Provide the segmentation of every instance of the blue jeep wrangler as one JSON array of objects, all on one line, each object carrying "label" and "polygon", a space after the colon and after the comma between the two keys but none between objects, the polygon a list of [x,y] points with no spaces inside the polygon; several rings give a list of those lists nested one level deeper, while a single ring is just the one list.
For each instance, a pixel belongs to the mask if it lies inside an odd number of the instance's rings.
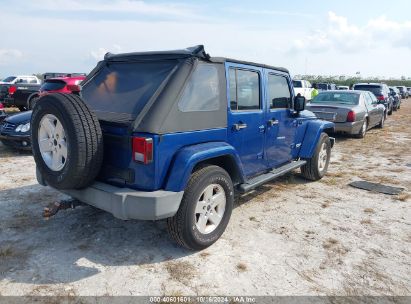
[{"label": "blue jeep wrangler", "polygon": [[223,234],[232,213],[235,193],[245,193],[277,177],[297,168],[301,168],[302,175],[310,180],[319,180],[326,173],[334,140],[325,133],[333,130],[333,123],[316,119],[314,113],[304,110],[305,98],[300,96],[294,97],[291,77],[286,69],[231,59],[210,57],[201,45],[191,48],[174,51],[115,54],[108,53],[83,82],[80,95],[50,94],[39,99],[33,111],[32,126],[33,155],[37,166],[37,178],[40,184],[51,186],[83,202],[105,210],[122,219],[158,220],[166,218],[171,236],[181,245],[194,250],[199,250],[211,245]]}]

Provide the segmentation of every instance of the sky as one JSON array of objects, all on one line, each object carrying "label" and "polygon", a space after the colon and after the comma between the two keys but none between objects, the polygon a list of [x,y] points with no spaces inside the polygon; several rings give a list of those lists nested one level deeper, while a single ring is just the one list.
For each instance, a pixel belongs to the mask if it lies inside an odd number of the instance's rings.
[{"label": "sky", "polygon": [[337,75],[353,76],[358,71],[362,76],[395,77],[411,77],[411,0],[358,1],[300,0],[285,1],[235,0],[181,1],[95,0],[12,0],[0,0],[0,77],[47,72],[89,72],[107,52],[117,53],[139,51],[180,49],[195,45],[202,44],[211,56],[221,56],[263,63],[288,68],[292,74]]}]

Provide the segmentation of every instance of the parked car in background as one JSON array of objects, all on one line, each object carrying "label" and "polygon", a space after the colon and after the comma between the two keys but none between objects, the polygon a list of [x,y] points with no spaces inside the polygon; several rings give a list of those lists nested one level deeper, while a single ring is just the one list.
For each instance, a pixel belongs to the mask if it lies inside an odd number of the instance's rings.
[{"label": "parked car in background", "polygon": [[408,96],[411,96],[411,87],[407,87]]},{"label": "parked car in background", "polygon": [[172,51],[119,54],[107,54],[82,84],[81,96],[65,94],[49,94],[40,98],[33,110],[32,125],[33,154],[39,183],[53,187],[83,202],[110,212],[117,218],[151,220],[167,219],[168,230],[177,243],[192,250],[202,250],[217,241],[226,229],[232,212],[235,192],[244,193],[299,167],[303,176],[311,180],[319,180],[326,174],[334,141],[325,133],[334,127],[333,123],[317,119],[313,113],[304,110],[305,98],[301,96],[294,97],[290,75],[287,69],[219,57],[210,57],[201,46]]},{"label": "parked car in background", "polygon": [[339,90],[349,90],[350,89],[349,86],[347,86],[341,85],[336,88]]},{"label": "parked car in background", "polygon": [[393,110],[396,111],[399,109],[400,109],[401,103],[401,95],[400,90],[396,87],[389,87],[390,93],[393,98]]},{"label": "parked car in background", "polygon": [[61,93],[69,93],[67,94],[73,93],[77,94],[81,91],[79,85],[85,78],[85,76],[76,76],[72,77],[64,76],[66,77],[52,78],[46,79],[37,92],[32,93],[26,100],[26,107],[29,109],[33,109],[38,98],[46,94],[58,92]]},{"label": "parked car in background", "polygon": [[[15,114],[5,119],[3,125],[0,125],[0,140],[6,145],[18,149],[29,150],[31,149],[30,128],[30,124],[32,113],[32,111],[26,111],[26,112]],[[43,84],[39,92],[34,93],[35,95],[28,99],[29,103],[26,108],[31,108],[35,106],[35,103],[39,97],[52,93],[63,93],[68,94],[72,93],[77,94],[80,90],[79,84],[85,79],[85,76],[80,76],[76,77],[67,77],[51,79],[47,79]]]},{"label": "parked car in background", "polygon": [[27,110],[26,112],[14,114],[7,117],[0,123],[0,140],[4,145],[21,150],[31,150],[30,127],[30,123],[32,112]]},{"label": "parked car in background", "polygon": [[305,100],[311,100],[311,95],[313,90],[312,86],[310,82],[305,80],[293,80],[293,83],[294,93],[296,97],[299,94],[304,97],[307,99]]},{"label": "parked car in background", "polygon": [[15,84],[6,84],[0,85],[0,101],[7,107],[17,107],[20,111],[24,111],[28,109],[27,106],[27,101],[30,96],[34,93],[38,92],[41,86],[40,84],[24,83],[17,83]]},{"label": "parked car in background", "polygon": [[335,132],[340,132],[350,134],[360,138],[364,137],[367,130],[375,126],[383,128],[386,116],[386,110],[384,105],[380,104],[373,93],[366,91],[344,91],[337,90],[333,91],[320,92],[311,102],[307,104],[307,109],[313,112],[318,118],[334,122],[335,124]]},{"label": "parked car in background", "polygon": [[398,88],[400,92],[402,98],[404,98],[404,99],[409,97],[409,94],[407,88],[404,86],[399,86],[395,87]]},{"label": "parked car in background", "polygon": [[40,84],[41,82],[36,76],[30,75],[32,76],[23,75],[21,76],[10,76],[0,81],[0,85],[3,84],[10,84],[8,85],[15,84]]},{"label": "parked car in background", "polygon": [[336,90],[337,88],[336,84],[332,83],[317,83],[317,86],[318,90],[323,91],[332,90]]},{"label": "parked car in background", "polygon": [[391,96],[390,91],[387,85],[383,83],[358,83],[353,85],[353,90],[360,90],[369,91],[373,93],[376,97],[379,102],[384,104],[387,110],[388,115],[391,115],[393,111],[393,104],[394,98]]}]

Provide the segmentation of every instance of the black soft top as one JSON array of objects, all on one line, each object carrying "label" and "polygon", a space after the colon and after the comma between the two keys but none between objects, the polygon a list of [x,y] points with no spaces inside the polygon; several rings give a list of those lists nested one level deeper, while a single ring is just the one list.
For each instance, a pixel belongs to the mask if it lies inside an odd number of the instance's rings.
[{"label": "black soft top", "polygon": [[212,57],[207,53],[206,53],[203,45],[198,45],[196,46],[190,47],[183,49],[178,50],[160,51],[136,52],[117,54],[108,53],[104,56],[104,60],[109,62],[118,61],[131,61],[169,59],[179,59],[192,57],[196,57],[210,62],[219,63],[231,62],[241,64],[256,66],[263,68],[278,70],[284,72],[288,73],[289,71],[282,67],[277,67],[269,65],[258,63],[246,61],[223,57]]},{"label": "black soft top", "polygon": [[[205,51],[203,45],[199,45],[180,50],[126,53],[122,54],[115,54],[107,53],[104,57],[82,83],[83,88],[81,94],[85,101],[95,112],[99,120],[124,124],[128,125],[131,132],[140,132],[160,134],[227,127],[227,91],[225,69],[224,63],[229,62],[243,64],[262,68],[266,68],[288,73],[286,69],[267,65],[219,57],[211,57]],[[99,80],[94,83],[94,78],[103,77],[100,71],[108,69],[112,63],[127,63],[120,68],[125,69],[129,67],[132,71],[132,65],[150,62],[154,64],[158,62],[166,62],[171,67],[157,73],[161,77],[161,82],[154,92],[150,92],[149,99],[141,103],[134,103],[131,97],[134,93],[142,98],[138,92],[139,88],[133,88],[134,82],[126,83],[128,79],[122,79],[121,83],[125,86],[130,85],[130,90],[119,91],[118,94],[123,94],[120,99],[124,102],[130,102],[127,106],[117,107],[120,111],[114,111],[110,100],[101,100],[96,94],[96,86]],[[178,104],[182,93],[193,72],[199,65],[213,65],[217,71],[219,82],[218,86],[219,96],[219,108],[208,111],[189,111],[183,112],[179,109]],[[99,106],[104,103],[109,104],[109,108],[105,111],[104,106]],[[138,70],[144,74],[144,70]]]}]

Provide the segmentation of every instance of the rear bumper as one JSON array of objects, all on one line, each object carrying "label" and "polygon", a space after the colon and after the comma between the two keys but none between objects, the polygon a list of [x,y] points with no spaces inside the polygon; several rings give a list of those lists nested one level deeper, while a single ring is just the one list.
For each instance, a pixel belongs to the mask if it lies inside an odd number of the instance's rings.
[{"label": "rear bumper", "polygon": [[337,123],[339,122],[334,123],[335,125],[335,132],[341,132],[351,134],[358,134],[360,131],[363,123],[362,121],[358,121],[356,122],[351,122]]},{"label": "rear bumper", "polygon": [[[82,202],[111,213],[114,217],[125,220],[133,219],[144,220],[158,220],[174,216],[178,210],[184,191],[178,192],[165,191],[161,190],[150,192],[132,190],[134,189],[116,187],[102,182],[96,182],[85,189],[77,190],[62,190],[62,192]],[[46,185],[37,169],[37,179],[40,184]]]}]

